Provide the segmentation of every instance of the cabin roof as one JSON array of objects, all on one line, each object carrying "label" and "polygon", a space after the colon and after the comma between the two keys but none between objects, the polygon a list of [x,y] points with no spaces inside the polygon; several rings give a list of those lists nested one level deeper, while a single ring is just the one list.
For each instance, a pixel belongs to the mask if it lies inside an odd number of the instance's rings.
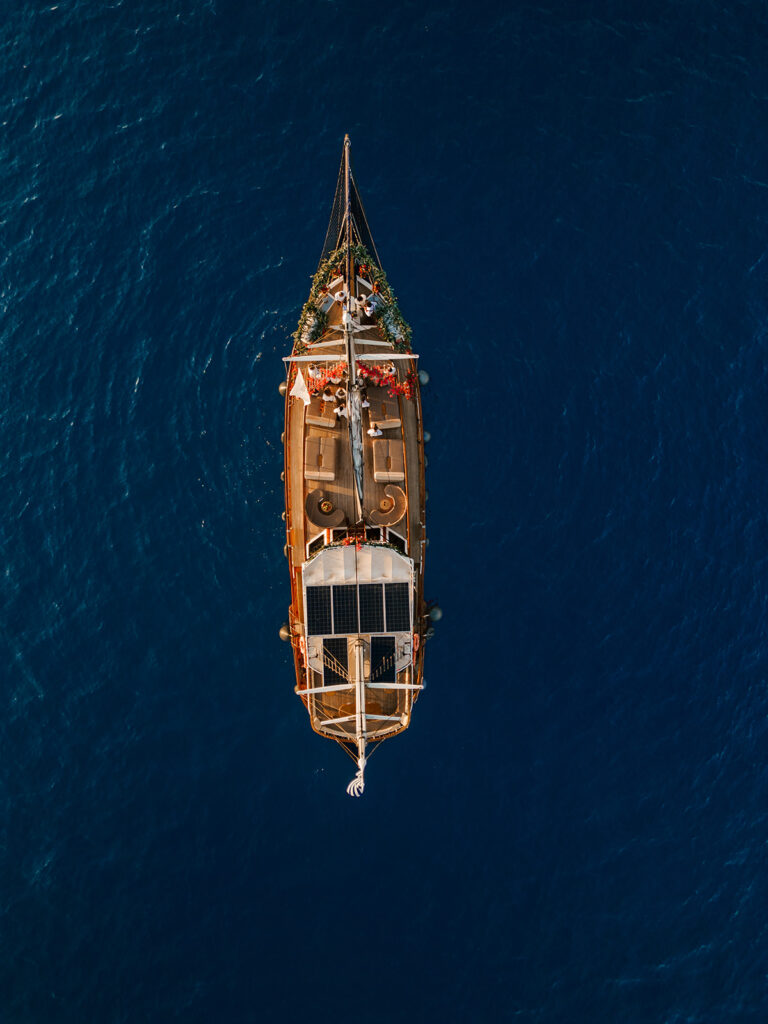
[{"label": "cabin roof", "polygon": [[338,545],[324,548],[304,565],[303,580],[306,586],[314,585],[365,582],[411,582],[413,575],[413,561],[385,545],[361,545],[358,551],[355,545]]}]

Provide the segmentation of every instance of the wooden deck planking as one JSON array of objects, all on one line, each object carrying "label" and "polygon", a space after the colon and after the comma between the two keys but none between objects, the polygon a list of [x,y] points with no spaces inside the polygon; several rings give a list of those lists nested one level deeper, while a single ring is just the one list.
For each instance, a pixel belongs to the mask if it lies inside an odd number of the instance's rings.
[{"label": "wooden deck planking", "polygon": [[[303,624],[301,569],[306,557],[306,544],[321,531],[307,519],[305,505],[308,492],[321,487],[336,507],[343,510],[349,526],[354,526],[356,517],[354,472],[350,450],[347,419],[342,417],[333,430],[305,423],[306,408],[301,400],[288,398],[285,445],[287,529],[287,539],[293,578],[293,613],[296,621]],[[408,496],[406,515],[392,529],[407,538],[408,552],[415,562],[419,581],[416,610],[422,603],[421,582],[424,551],[424,473],[421,442],[423,425],[420,420],[420,400],[418,394],[412,399],[399,398],[401,427],[383,430],[382,439],[404,439],[405,480],[400,485]],[[305,439],[320,436],[337,438],[336,475],[334,481],[309,481],[304,479]],[[365,512],[378,508],[385,495],[385,485],[374,482],[373,439],[366,434],[371,421],[369,410],[363,410],[364,492]],[[322,354],[343,360],[345,356],[343,340],[339,340],[337,349],[333,346],[322,348]],[[398,380],[402,380],[417,363],[395,362]],[[357,344],[383,340],[375,325],[367,325],[371,336],[357,339]],[[329,329],[339,326],[338,306],[331,310]],[[387,350],[381,350],[381,361],[386,362]]]}]

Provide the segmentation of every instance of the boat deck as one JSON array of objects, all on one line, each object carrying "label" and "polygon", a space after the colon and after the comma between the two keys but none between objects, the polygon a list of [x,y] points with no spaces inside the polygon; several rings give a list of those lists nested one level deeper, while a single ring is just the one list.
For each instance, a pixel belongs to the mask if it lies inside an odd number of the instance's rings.
[{"label": "boat deck", "polygon": [[[335,390],[346,385],[340,377],[328,385],[334,397],[324,402],[321,394],[313,397],[309,407],[300,399],[287,397],[286,435],[287,533],[291,564],[298,568],[307,557],[307,545],[325,529],[353,528],[357,519],[354,474],[347,419],[335,415]],[[418,564],[423,559],[423,466],[421,460],[422,429],[418,397],[390,396],[387,388],[367,386],[368,408],[363,408],[364,518],[369,527],[386,526],[404,539],[408,555]],[[384,347],[375,324],[364,325],[366,331],[355,340],[359,353],[381,352],[380,365],[386,365],[393,349]],[[324,341],[304,353],[345,358],[343,339],[336,346]],[[404,381],[409,371],[416,369],[416,360],[389,361],[396,381]],[[297,362],[306,380],[314,368],[323,369],[328,363]],[[369,436],[368,431],[375,423],[381,431],[381,436]]]},{"label": "boat deck", "polygon": [[[286,548],[292,579],[291,627],[295,637],[305,634],[302,579],[304,566],[316,547],[345,538],[350,541],[360,539],[355,478],[348,421],[333,410],[347,406],[341,390],[347,387],[345,370],[323,383],[331,368],[346,361],[341,302],[328,297],[328,325],[316,343],[295,344],[293,356],[301,356],[289,374],[285,424]],[[390,372],[383,386],[366,382],[367,407],[362,409],[363,475],[363,516],[368,540],[389,542],[414,561],[416,585],[413,630],[421,635],[421,610],[423,606],[423,567],[426,543],[423,432],[419,386],[415,383],[411,397],[389,394],[390,382],[401,383],[418,370],[416,357],[404,358],[385,337],[374,320],[364,314],[362,299],[352,320],[356,357],[375,355],[375,359],[363,359],[364,366]],[[366,688],[367,735],[393,735],[408,727],[410,708],[418,693],[403,689]],[[336,726],[324,721],[354,711],[354,699],[349,692],[339,691],[304,696],[314,730],[339,739],[352,739],[355,727],[352,719]],[[293,640],[298,692],[322,685],[321,675],[308,669],[297,639]],[[398,681],[420,684],[423,670],[423,646],[417,647],[412,668],[399,672]],[[308,406],[303,398],[289,394],[299,370],[313,395]],[[367,431],[374,426],[382,433],[372,436]]]}]

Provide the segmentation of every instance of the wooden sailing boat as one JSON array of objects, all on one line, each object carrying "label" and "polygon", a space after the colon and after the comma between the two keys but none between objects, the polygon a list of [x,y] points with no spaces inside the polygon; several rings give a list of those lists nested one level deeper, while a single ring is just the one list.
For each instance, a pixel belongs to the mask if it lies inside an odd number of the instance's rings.
[{"label": "wooden sailing boat", "polygon": [[358,797],[363,791],[366,759],[379,743],[404,731],[410,724],[414,704],[423,686],[424,643],[430,616],[422,594],[426,543],[424,430],[422,420],[419,373],[409,331],[381,267],[350,166],[350,141],[347,135],[329,227],[319,265],[294,338],[292,354],[286,358],[284,455],[286,549],[292,583],[289,619],[280,634],[293,645],[298,694],[316,732],[342,745],[359,768],[347,791]]}]

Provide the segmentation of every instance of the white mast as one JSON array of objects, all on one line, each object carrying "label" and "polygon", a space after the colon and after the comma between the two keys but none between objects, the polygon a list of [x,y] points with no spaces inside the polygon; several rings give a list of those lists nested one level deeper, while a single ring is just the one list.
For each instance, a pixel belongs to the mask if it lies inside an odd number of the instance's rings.
[{"label": "white mast", "polygon": [[359,636],[354,640],[355,656],[356,732],[356,741],[358,749],[358,771],[354,779],[348,784],[347,791],[349,795],[359,797],[364,792],[364,771],[366,763],[365,751],[366,747],[365,681],[364,676],[363,649],[363,640]]}]

